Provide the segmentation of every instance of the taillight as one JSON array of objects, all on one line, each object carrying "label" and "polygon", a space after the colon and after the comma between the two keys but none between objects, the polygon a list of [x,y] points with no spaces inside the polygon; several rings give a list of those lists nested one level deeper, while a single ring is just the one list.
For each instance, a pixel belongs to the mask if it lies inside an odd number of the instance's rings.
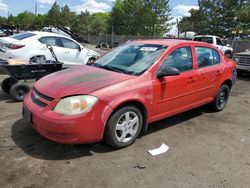
[{"label": "taillight", "polygon": [[11,49],[19,49],[25,46],[26,45],[12,44],[5,44],[5,46]]}]

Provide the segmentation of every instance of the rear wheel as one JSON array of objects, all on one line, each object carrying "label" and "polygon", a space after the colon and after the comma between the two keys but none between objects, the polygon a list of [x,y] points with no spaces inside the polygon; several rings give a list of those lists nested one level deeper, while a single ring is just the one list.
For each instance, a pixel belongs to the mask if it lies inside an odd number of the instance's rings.
[{"label": "rear wheel", "polygon": [[19,83],[17,83],[13,85],[10,90],[10,94],[15,101],[19,102],[23,101],[25,95],[29,92],[30,88],[27,84]]},{"label": "rear wheel", "polygon": [[218,91],[216,96],[214,100],[211,105],[213,111],[217,111],[215,112],[222,111],[224,109],[227,103],[228,102],[230,89],[229,89],[228,85],[224,85],[226,84],[222,85]]},{"label": "rear wheel", "polygon": [[5,78],[2,82],[1,84],[1,88],[5,93],[9,94],[10,92],[11,87],[18,82],[17,81],[17,80],[11,77],[7,77],[9,78]]},{"label": "rear wheel", "polygon": [[134,106],[130,105],[132,106],[126,106],[116,111],[111,117],[108,122],[106,126],[105,135],[105,141],[110,145],[115,148],[121,148],[126,147],[132,144],[138,136],[142,128],[143,120],[142,114],[139,109]]}]

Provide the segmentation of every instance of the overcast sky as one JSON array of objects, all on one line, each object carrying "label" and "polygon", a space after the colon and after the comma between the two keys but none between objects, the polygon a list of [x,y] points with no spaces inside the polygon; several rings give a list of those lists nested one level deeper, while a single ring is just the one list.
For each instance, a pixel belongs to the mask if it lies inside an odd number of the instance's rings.
[{"label": "overcast sky", "polygon": [[[56,0],[0,0],[0,16],[7,16],[8,12],[14,14],[12,15],[16,15],[21,12],[26,10],[32,12],[36,11],[35,10],[35,6],[36,2],[38,3],[38,13],[45,13],[49,10],[51,6],[55,1]],[[92,13],[97,12],[106,12],[110,11],[114,0],[57,0],[61,7],[62,6],[66,4],[68,4],[70,8],[74,11],[79,12],[87,10]],[[192,8],[198,8],[197,4],[197,0],[191,0],[187,1],[183,0],[169,0],[170,6],[172,9],[171,15],[175,18],[173,19],[175,22],[176,18],[180,18],[183,16],[187,16],[189,15],[188,11]],[[171,33],[175,33],[176,32],[176,28],[174,27],[171,31]]]}]

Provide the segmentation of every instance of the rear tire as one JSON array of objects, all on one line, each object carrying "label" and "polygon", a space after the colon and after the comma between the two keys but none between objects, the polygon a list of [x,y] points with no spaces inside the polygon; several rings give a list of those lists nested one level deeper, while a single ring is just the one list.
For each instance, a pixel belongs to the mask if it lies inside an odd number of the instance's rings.
[{"label": "rear tire", "polygon": [[27,84],[19,83],[17,83],[13,85],[10,90],[10,94],[15,101],[19,102],[23,101],[25,95],[29,92],[30,88]]},{"label": "rear tire", "polygon": [[105,134],[104,136],[106,143],[117,149],[126,147],[132,144],[136,139],[140,133],[142,128],[143,122],[143,117],[141,111],[133,105],[129,105],[122,108],[121,108],[112,114],[106,125]]},{"label": "rear tire", "polygon": [[216,96],[214,100],[211,104],[211,107],[213,111],[217,112],[222,111],[225,107],[228,101],[229,97],[230,90],[228,85],[224,84],[223,84],[218,91]]},{"label": "rear tire", "polygon": [[9,78],[5,78],[2,82],[1,85],[1,89],[7,94],[11,93],[10,92],[11,87],[18,82],[17,81],[17,80],[11,77],[7,77]]}]

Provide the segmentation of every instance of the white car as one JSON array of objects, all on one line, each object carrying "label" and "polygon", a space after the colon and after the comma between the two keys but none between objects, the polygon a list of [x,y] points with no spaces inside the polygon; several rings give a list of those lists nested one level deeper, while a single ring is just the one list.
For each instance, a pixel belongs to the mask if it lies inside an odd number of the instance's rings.
[{"label": "white car", "polygon": [[91,63],[100,56],[98,53],[92,50],[82,47],[79,43],[72,39],[68,37],[62,35],[46,32],[26,32],[18,34],[7,37],[0,38],[0,59],[4,60],[13,59],[22,59],[27,61],[39,63],[47,61],[55,61],[51,53],[47,47],[47,45],[51,45],[55,54],[56,54],[57,58],[60,62],[64,63],[63,67],[70,67],[76,65]]},{"label": "white car", "polygon": [[193,41],[197,41],[209,43],[213,45],[223,52],[224,54],[230,58],[232,58],[233,53],[233,49],[229,44],[225,44],[219,37],[212,35],[198,35],[193,38]]}]

